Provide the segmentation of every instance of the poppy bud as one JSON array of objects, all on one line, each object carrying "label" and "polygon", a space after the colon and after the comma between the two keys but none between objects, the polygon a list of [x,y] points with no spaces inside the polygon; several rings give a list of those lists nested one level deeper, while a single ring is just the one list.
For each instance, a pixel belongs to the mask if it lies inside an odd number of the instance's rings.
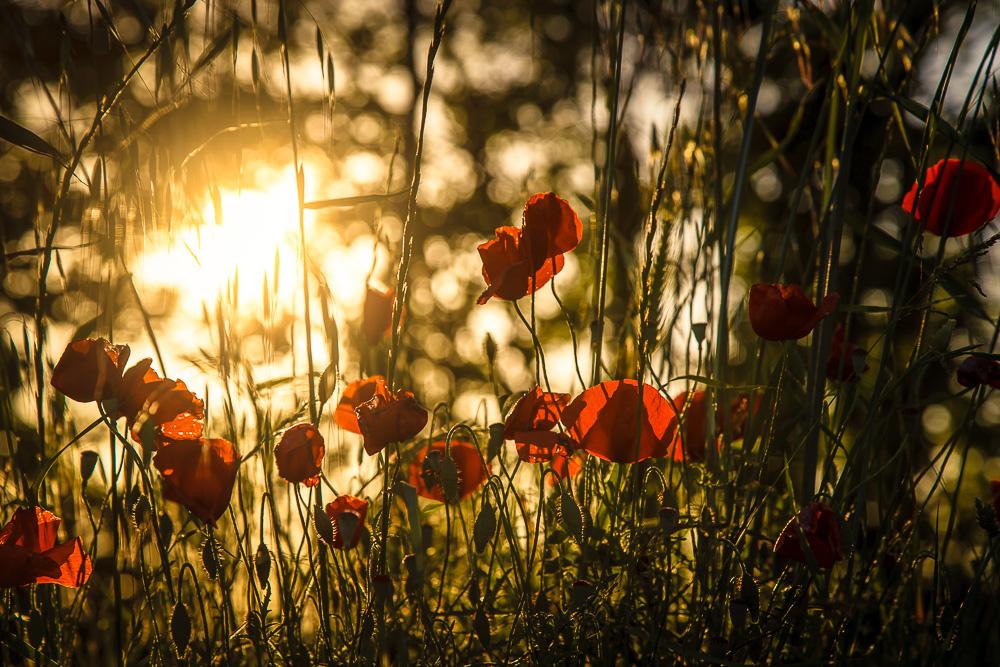
[{"label": "poppy bud", "polygon": [[380,602],[390,601],[394,593],[394,585],[389,575],[385,574],[372,576],[372,588],[375,599]]},{"label": "poppy bud", "polygon": [[584,606],[590,599],[594,592],[594,586],[589,582],[585,580],[577,580],[572,583],[570,589],[570,600],[572,608],[579,608]]},{"label": "poppy bud", "polygon": [[189,643],[192,631],[190,617],[183,603],[177,599],[171,614],[170,627],[171,639],[173,642],[179,659],[183,659]]},{"label": "poppy bud", "polygon": [[661,529],[665,531],[668,536],[674,532],[678,523],[679,513],[676,507],[661,507],[658,511],[658,518]]},{"label": "poppy bud", "polygon": [[80,462],[81,476],[83,486],[86,487],[87,483],[93,472],[99,459],[99,453],[85,449],[81,454]]},{"label": "poppy bud", "polygon": [[[495,534],[497,523],[495,510],[488,500],[484,502],[480,512],[475,521],[473,533],[473,537],[474,547],[477,553],[482,554]],[[488,498],[488,492],[483,496]]]},{"label": "poppy bud", "polygon": [[201,556],[202,564],[210,580],[214,580],[217,574],[218,566],[218,554],[214,544],[214,538],[210,536],[202,545]]},{"label": "poppy bud", "polygon": [[473,622],[473,629],[481,643],[488,649],[491,643],[491,625],[487,614],[482,605],[477,610]]},{"label": "poppy bud", "polygon": [[262,541],[259,545],[254,558],[254,566],[259,585],[263,588],[269,586],[269,578],[271,563],[271,556],[269,550]]}]

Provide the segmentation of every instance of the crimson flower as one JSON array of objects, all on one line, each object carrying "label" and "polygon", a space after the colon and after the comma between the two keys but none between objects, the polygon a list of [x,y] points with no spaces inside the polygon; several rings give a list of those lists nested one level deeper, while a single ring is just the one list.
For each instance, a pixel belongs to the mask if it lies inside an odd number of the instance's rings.
[{"label": "crimson flower", "polygon": [[153,464],[162,474],[165,498],[183,504],[197,519],[214,528],[228,506],[236,479],[239,462],[239,456],[232,444],[226,440],[201,438],[182,440],[174,440],[161,437],[157,439],[158,449],[153,459]]},{"label": "crimson flower", "polygon": [[[701,462],[705,460],[706,426],[705,422],[706,408],[706,392],[699,390],[694,392],[682,392],[672,399],[674,407],[683,411],[682,424],[684,428],[675,430],[669,450],[670,457],[677,462],[686,458],[690,462]],[[738,440],[743,437],[745,426],[750,413],[748,395],[742,394],[730,400],[730,424],[733,440]],[[715,435],[719,442],[720,450],[722,445],[721,437],[724,431],[724,417],[721,411],[717,410]],[[760,396],[756,396],[754,411],[759,407]]]},{"label": "crimson flower", "polygon": [[118,396],[119,401],[117,417],[125,417],[134,439],[138,440],[142,424],[147,421],[160,428],[162,434],[173,439],[201,438],[204,415],[204,405],[202,400],[189,390],[183,381],[161,378],[151,367],[152,359],[146,358],[136,363],[124,372],[121,389]]},{"label": "crimson flower", "polygon": [[361,434],[355,410],[362,404],[374,397],[377,387],[384,386],[387,392],[385,377],[380,376],[372,376],[368,378],[355,380],[346,386],[334,412],[334,420],[341,428],[352,433]]},{"label": "crimson flower", "polygon": [[[830,355],[826,367],[826,374],[829,379],[838,380],[845,382],[849,382],[858,378],[858,374],[855,369],[853,359],[856,351],[863,354],[863,350],[851,342],[845,340],[844,327],[839,321],[835,326],[831,341]],[[865,363],[860,373],[868,372],[869,366]]]},{"label": "crimson flower", "polygon": [[487,287],[477,301],[479,305],[485,304],[492,296],[513,301],[532,293],[548,282],[564,265],[563,254],[574,249],[582,239],[582,223],[568,203],[552,192],[535,194],[526,203],[520,228],[503,226],[496,229],[496,238],[478,246],[483,265],[483,274]]},{"label": "crimson flower", "polygon": [[52,371],[51,385],[68,397],[78,402],[102,401],[119,395],[122,385],[122,375],[130,353],[130,348],[126,345],[113,345],[104,338],[71,341]]},{"label": "crimson flower", "polygon": [[586,451],[605,460],[618,463],[635,463],[651,457],[664,457],[677,425],[677,415],[670,403],[651,385],[642,383],[642,404],[639,403],[640,388],[636,380],[626,379],[618,381],[607,381],[584,391],[562,412],[562,420],[570,436]]},{"label": "crimson flower", "polygon": [[774,552],[802,563],[808,562],[800,540],[799,529],[805,536],[810,550],[820,568],[829,569],[833,567],[834,562],[843,559],[840,541],[840,527],[832,509],[824,503],[816,501],[811,503],[786,525],[775,543]]},{"label": "crimson flower", "polygon": [[[431,443],[420,451],[410,466],[409,483],[415,487],[419,496],[440,502],[447,502],[441,482],[442,465],[448,444],[444,440]],[[488,479],[490,473],[484,466],[478,451],[475,446],[468,442],[453,439],[450,444],[451,458],[458,473],[457,495],[459,501],[466,499]]]},{"label": "crimson flower", "polygon": [[81,537],[77,537],[70,541],[56,544],[56,535],[61,519],[49,512],[38,507],[18,509],[0,532],[0,589],[24,586],[34,583],[51,583],[76,588],[87,582],[92,572],[92,562],[83,550]]},{"label": "crimson flower", "polygon": [[569,454],[573,444],[562,434],[550,431],[560,420],[561,413],[569,404],[570,394],[546,392],[536,387],[519,399],[505,421],[503,435],[506,440],[514,440],[519,457],[526,463],[550,462],[554,456]]},{"label": "crimson flower", "polygon": [[428,412],[419,406],[413,394],[401,389],[394,395],[391,394],[386,383],[376,383],[374,396],[357,407],[355,411],[359,428],[364,439],[364,448],[368,455],[374,455],[383,449],[390,443],[404,441],[418,434],[426,425],[428,418]]},{"label": "crimson flower", "polygon": [[301,423],[292,426],[285,431],[274,450],[274,454],[279,476],[292,484],[302,484],[308,488],[317,485],[325,450],[324,439],[315,427],[308,423]]},{"label": "crimson flower", "polygon": [[914,183],[909,192],[904,196],[902,207],[907,213],[911,213],[918,224],[926,224],[927,231],[938,236],[961,237],[976,231],[995,217],[1000,209],[1000,188],[987,169],[975,163],[956,159],[940,160],[925,173],[923,189],[917,194],[918,183]]},{"label": "crimson flower", "polygon": [[776,341],[800,339],[808,335],[819,322],[834,310],[839,299],[839,293],[832,292],[825,296],[818,309],[803,292],[799,285],[763,284],[756,284],[751,287],[749,298],[749,316],[752,328],[757,335],[766,340]]},{"label": "crimson flower", "polygon": [[[349,495],[341,495],[326,505],[325,511],[333,523],[334,531],[332,546],[337,549],[346,550],[355,547],[361,538],[368,508],[368,501]],[[343,542],[345,535],[349,537],[347,545]]]},{"label": "crimson flower", "polygon": [[986,384],[994,388],[1000,388],[1000,363],[994,360],[979,356],[973,355],[965,359],[956,371],[956,379],[962,386],[971,387]]},{"label": "crimson flower", "polygon": [[150,423],[161,434],[172,439],[198,438],[202,435],[203,403],[182,381],[162,378],[151,368],[152,360],[146,357],[124,371],[130,352],[128,345],[112,345],[102,338],[78,340],[69,344],[53,371],[51,384],[68,397],[79,402],[102,401],[113,398],[117,400],[117,418],[125,417],[133,438],[139,441],[142,424]]},{"label": "crimson flower", "polygon": [[992,503],[997,521],[1000,522],[1000,480],[991,480],[991,493]]},{"label": "crimson flower", "polygon": [[386,335],[390,333],[392,322],[392,315],[396,294],[394,289],[389,289],[383,292],[368,285],[366,292],[363,309],[362,324],[362,331],[366,341],[370,345],[376,344]]}]

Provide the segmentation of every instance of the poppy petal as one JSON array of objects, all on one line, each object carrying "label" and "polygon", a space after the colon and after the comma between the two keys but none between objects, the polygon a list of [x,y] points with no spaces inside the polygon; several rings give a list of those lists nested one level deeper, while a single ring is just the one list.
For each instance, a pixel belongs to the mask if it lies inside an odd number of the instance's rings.
[{"label": "poppy petal", "polygon": [[295,484],[301,483],[308,488],[317,485],[325,450],[324,439],[315,427],[308,423],[294,425],[285,431],[274,450],[274,454],[279,476],[289,482]]},{"label": "poppy petal", "polygon": [[[368,501],[357,497],[342,494],[326,505],[325,511],[333,523],[334,527],[334,538],[331,546],[342,550],[354,548],[361,538],[368,508]],[[353,526],[348,544],[345,546],[343,538],[346,531],[342,526],[343,517],[344,513],[351,513],[357,517],[355,526]]]},{"label": "poppy petal", "polygon": [[334,421],[344,430],[360,435],[361,432],[355,411],[358,406],[370,400],[380,390],[389,392],[384,377],[376,375],[368,378],[355,380],[346,386],[334,412]]},{"label": "poppy petal", "polygon": [[605,460],[618,463],[635,463],[644,459],[665,457],[677,423],[677,417],[672,405],[653,387],[643,382],[641,408],[639,403],[640,389],[636,380],[627,379],[618,381],[607,381],[586,390],[563,411],[563,423],[567,426],[570,436],[579,443],[581,448]]},{"label": "poppy petal", "polygon": [[[489,470],[484,467],[478,451],[474,445],[464,441],[452,440],[450,444],[451,457],[458,472],[458,501],[466,499],[489,478]],[[439,441],[431,444],[421,450],[411,464],[409,483],[417,489],[417,494],[425,498],[441,502],[447,502],[444,492],[434,474],[428,475],[423,468],[424,459],[432,452],[436,453],[439,461],[443,458],[447,449],[447,442]]]},{"label": "poppy petal", "polygon": [[50,382],[54,388],[73,400],[80,402],[102,401],[116,396],[120,392],[122,381],[122,373],[131,351],[127,345],[113,345],[104,338],[73,341],[68,345],[54,368]]},{"label": "poppy petal", "polygon": [[207,525],[214,527],[228,506],[236,479],[239,462],[239,456],[232,444],[224,439],[163,440],[162,437],[152,462],[162,475],[165,498],[183,504],[193,515]]},{"label": "poppy petal", "polygon": [[1000,212],[1000,187],[987,169],[975,163],[952,158],[940,161],[928,169],[924,178],[924,186],[918,197],[916,181],[903,199],[902,208],[913,215],[917,224],[926,224],[926,230],[935,235],[949,237],[961,237],[980,229]]}]

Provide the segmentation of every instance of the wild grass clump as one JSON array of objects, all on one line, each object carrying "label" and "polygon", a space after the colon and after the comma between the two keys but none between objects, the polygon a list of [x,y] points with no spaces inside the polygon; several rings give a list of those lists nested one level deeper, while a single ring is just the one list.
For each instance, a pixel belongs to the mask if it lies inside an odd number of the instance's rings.
[{"label": "wild grass clump", "polygon": [[986,664],[1000,653],[996,551],[1000,540],[1000,362],[994,220],[1000,208],[1000,133],[992,7],[875,3],[516,3],[110,2],[95,0],[52,8],[21,3],[0,6],[0,278],[0,664],[91,665],[159,664]]}]

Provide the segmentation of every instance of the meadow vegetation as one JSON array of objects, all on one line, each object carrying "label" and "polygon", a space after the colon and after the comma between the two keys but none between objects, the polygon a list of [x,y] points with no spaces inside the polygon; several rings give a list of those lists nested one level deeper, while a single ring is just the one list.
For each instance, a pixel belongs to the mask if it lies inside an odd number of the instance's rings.
[{"label": "meadow vegetation", "polygon": [[0,665],[594,664],[981,665],[1000,656],[1000,395],[1000,265],[996,254],[1000,151],[997,2],[622,0],[316,2],[312,0],[77,0],[67,3],[12,1],[0,5]]}]

